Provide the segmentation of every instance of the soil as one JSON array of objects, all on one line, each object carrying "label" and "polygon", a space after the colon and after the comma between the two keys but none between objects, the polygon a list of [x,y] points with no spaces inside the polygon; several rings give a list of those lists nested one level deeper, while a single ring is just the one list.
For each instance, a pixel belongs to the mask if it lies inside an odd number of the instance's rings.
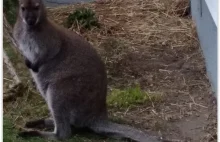
[{"label": "soil", "polygon": [[[211,92],[209,83],[207,78],[204,64],[200,65],[203,61],[202,54],[197,48],[190,52],[195,53],[191,59],[183,62],[183,59],[193,55],[191,53],[179,52],[174,50],[164,49],[163,51],[153,50],[149,50],[147,53],[141,50],[137,53],[131,53],[124,59],[126,63],[123,67],[117,68],[123,70],[123,73],[127,73],[127,76],[134,76],[134,79],[128,80],[128,77],[120,82],[126,85],[132,82],[136,82],[140,83],[143,89],[153,92],[161,92],[163,95],[163,103],[157,104],[150,108],[143,106],[134,110],[128,111],[125,116],[122,112],[122,116],[131,123],[136,122],[140,127],[149,128],[153,131],[157,131],[162,135],[164,139],[175,141],[190,141],[194,142],[207,141],[216,141],[216,127],[217,123],[216,110],[216,100]],[[159,56],[155,59],[152,59],[152,55],[157,55]],[[176,54],[172,53],[176,51]]]}]

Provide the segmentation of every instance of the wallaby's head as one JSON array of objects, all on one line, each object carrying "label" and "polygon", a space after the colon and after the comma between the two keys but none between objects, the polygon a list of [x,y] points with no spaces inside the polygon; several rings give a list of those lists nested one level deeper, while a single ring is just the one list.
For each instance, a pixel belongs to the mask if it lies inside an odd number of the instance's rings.
[{"label": "wallaby's head", "polygon": [[29,26],[34,26],[38,25],[41,21],[42,20],[45,18],[46,18],[46,14],[42,0],[19,0],[19,14],[22,19],[23,22]]}]

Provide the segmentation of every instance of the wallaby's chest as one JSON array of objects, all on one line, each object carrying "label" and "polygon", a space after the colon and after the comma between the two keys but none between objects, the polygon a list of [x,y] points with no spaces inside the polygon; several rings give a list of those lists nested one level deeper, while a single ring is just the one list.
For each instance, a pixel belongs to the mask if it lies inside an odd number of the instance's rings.
[{"label": "wallaby's chest", "polygon": [[19,42],[19,48],[24,56],[31,62],[33,63],[36,62],[40,55],[40,45],[38,40],[34,37],[30,35],[28,35],[24,33],[20,39]]}]

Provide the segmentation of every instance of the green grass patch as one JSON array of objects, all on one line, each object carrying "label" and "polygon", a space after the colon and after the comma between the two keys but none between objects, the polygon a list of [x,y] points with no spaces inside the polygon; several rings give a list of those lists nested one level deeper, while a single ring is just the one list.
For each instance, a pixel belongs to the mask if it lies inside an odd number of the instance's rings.
[{"label": "green grass patch", "polygon": [[97,18],[96,19],[95,13],[90,9],[84,8],[80,8],[78,9],[77,9],[72,13],[68,16],[65,24],[66,27],[69,28],[73,26],[77,28],[80,27],[80,29],[86,29],[90,30],[93,27],[98,27],[99,29],[100,25]]},{"label": "green grass patch", "polygon": [[6,15],[6,19],[7,19],[10,25],[14,25],[16,21],[17,12],[18,0],[3,0],[3,10]]},{"label": "green grass patch", "polygon": [[132,87],[131,87],[123,89],[113,89],[108,96],[107,101],[107,102],[110,107],[119,108],[117,109],[124,108],[133,107],[137,105],[149,104],[150,105],[155,102],[161,101],[162,98],[160,94],[156,94],[148,93],[144,91],[137,85],[138,86]]},{"label": "green grass patch", "polygon": [[3,117],[3,142],[26,142],[24,141],[29,142],[46,142],[45,140],[38,138],[33,138],[26,140],[21,138],[17,136],[18,132],[18,131],[15,127],[12,122],[14,121],[9,118],[5,117]]}]

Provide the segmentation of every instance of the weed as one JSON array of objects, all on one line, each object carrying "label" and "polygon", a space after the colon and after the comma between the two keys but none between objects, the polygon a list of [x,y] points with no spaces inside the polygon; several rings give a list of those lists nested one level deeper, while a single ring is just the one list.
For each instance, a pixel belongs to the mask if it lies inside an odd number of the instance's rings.
[{"label": "weed", "polygon": [[97,18],[95,17],[95,13],[90,9],[84,8],[80,8],[78,9],[77,9],[72,13],[68,16],[65,26],[68,28],[72,27],[72,25],[75,27],[79,27],[83,29],[87,29],[89,30],[93,27],[98,27],[99,29],[100,25]]},{"label": "weed", "polygon": [[160,101],[161,99],[161,95],[157,94],[153,94],[145,92],[146,91],[141,90],[141,89],[138,85],[134,87],[130,87],[122,90],[120,89],[113,89],[108,97],[107,102],[110,107],[121,108],[126,108],[136,106],[136,105],[149,104],[151,105],[154,102]]}]

